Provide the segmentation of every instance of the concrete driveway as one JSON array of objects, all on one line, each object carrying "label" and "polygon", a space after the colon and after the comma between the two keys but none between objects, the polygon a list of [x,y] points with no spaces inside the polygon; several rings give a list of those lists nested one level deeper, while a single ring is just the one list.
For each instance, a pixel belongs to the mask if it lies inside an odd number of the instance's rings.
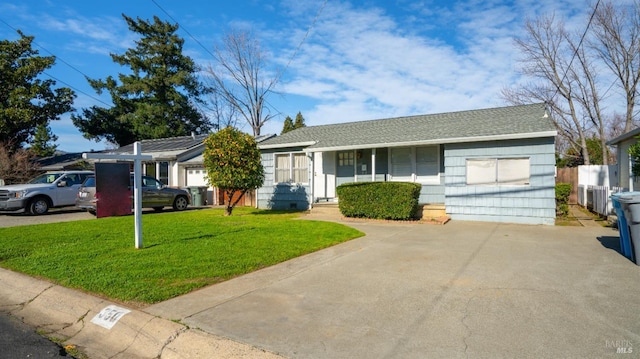
[{"label": "concrete driveway", "polygon": [[618,232],[608,228],[531,226],[453,221],[443,226],[421,224],[347,223],[365,232],[366,236],[346,243],[145,308],[148,313],[180,321],[192,327],[294,358],[583,358],[622,357],[617,353],[632,352],[627,357],[637,357],[640,352],[640,268],[617,252]]}]

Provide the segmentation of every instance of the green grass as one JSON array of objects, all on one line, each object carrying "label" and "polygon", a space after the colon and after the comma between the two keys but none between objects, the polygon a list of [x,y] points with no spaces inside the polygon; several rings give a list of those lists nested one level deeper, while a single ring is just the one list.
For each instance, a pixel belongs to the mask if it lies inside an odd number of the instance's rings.
[{"label": "green grass", "polygon": [[134,216],[104,218],[100,219],[5,228],[0,228],[0,266],[36,277],[45,278],[63,286],[75,288],[124,302],[155,303],[216,283],[364,235],[359,231],[337,223],[314,221],[296,220],[299,214],[236,208],[232,217],[223,217],[223,210],[213,209],[143,215],[143,249],[134,249]]}]

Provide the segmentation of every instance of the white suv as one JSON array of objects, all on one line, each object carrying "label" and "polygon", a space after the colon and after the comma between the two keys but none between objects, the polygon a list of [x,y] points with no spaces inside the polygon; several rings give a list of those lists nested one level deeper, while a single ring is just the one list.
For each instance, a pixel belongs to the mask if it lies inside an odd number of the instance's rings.
[{"label": "white suv", "polygon": [[55,207],[74,206],[79,187],[88,175],[93,175],[93,171],[56,171],[45,173],[33,179],[26,184],[0,186],[0,212],[25,212],[37,215],[48,213],[49,208]]}]

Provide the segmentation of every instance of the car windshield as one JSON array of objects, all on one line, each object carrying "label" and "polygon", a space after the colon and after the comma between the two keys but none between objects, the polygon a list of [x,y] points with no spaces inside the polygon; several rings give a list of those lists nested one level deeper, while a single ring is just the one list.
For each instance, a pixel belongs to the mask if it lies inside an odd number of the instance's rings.
[{"label": "car windshield", "polygon": [[63,174],[59,173],[47,173],[42,175],[41,175],[33,179],[28,182],[30,184],[49,184],[54,182]]}]

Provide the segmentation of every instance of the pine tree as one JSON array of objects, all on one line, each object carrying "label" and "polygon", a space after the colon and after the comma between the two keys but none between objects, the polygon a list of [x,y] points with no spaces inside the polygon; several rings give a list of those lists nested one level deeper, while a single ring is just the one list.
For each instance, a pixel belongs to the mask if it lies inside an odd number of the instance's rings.
[{"label": "pine tree", "polygon": [[111,75],[104,79],[88,79],[89,83],[98,94],[106,91],[110,94],[113,105],[110,109],[96,106],[83,110],[81,116],[73,115],[72,120],[87,139],[104,140],[123,146],[139,140],[170,137],[207,132],[211,126],[195,106],[193,102],[201,102],[201,96],[207,91],[195,75],[198,69],[191,58],[182,54],[184,40],[176,34],[179,27],[154,17],[153,22],[123,16],[131,31],[141,36],[135,47],[128,50],[122,55],[111,54],[113,61],[130,69],[127,73],[118,75],[119,82]]},{"label": "pine tree", "polygon": [[305,121],[303,116],[302,116],[301,112],[298,112],[296,116],[295,121],[293,125],[293,129],[297,129],[302,127],[306,127]]},{"label": "pine tree", "polygon": [[284,121],[282,130],[281,135],[288,132],[292,131],[294,128],[293,120],[292,120],[290,116],[287,116]]},{"label": "pine tree", "polygon": [[46,124],[41,124],[37,126],[32,143],[31,150],[35,155],[42,157],[46,157],[54,155],[58,146],[52,143],[58,139],[58,136],[54,135],[51,130]]},{"label": "pine tree", "polygon": [[0,41],[0,140],[11,154],[22,147],[24,143],[30,143],[38,126],[48,126],[50,121],[59,120],[61,115],[73,110],[72,105],[76,94],[70,89],[65,87],[54,89],[56,82],[50,79],[39,79],[42,73],[53,66],[55,62],[55,56],[44,57],[38,56],[38,51],[32,48],[33,36],[26,36],[19,30],[20,39],[13,41],[4,40]]}]

